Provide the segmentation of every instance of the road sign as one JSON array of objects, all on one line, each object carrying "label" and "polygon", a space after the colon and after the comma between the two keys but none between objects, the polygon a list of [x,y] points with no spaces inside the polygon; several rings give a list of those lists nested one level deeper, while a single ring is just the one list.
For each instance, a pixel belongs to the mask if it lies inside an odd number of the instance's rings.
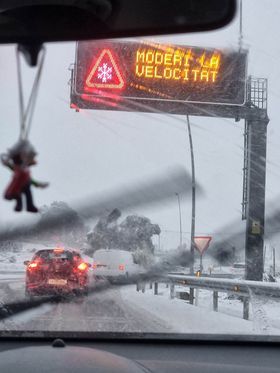
[{"label": "road sign", "polygon": [[212,237],[210,236],[196,236],[195,238],[194,236],[194,241],[195,247],[199,252],[202,256],[206,250],[207,250],[212,239]]},{"label": "road sign", "polygon": [[116,110],[126,110],[143,111],[143,105],[147,106],[147,111],[152,111],[161,106],[161,111],[180,112],[179,108],[187,103],[195,103],[237,105],[243,105],[246,97],[247,52],[227,52],[219,50],[185,46],[159,44],[144,42],[133,42],[107,41],[83,41],[77,43],[75,69],[72,81],[71,98],[72,106],[90,109],[97,109],[112,108]]},{"label": "road sign", "polygon": [[85,85],[85,89],[90,91],[90,90],[95,88],[106,89],[122,89],[124,86],[124,82],[118,67],[116,64],[111,52],[109,49],[103,49],[95,62],[88,75],[86,79]]}]

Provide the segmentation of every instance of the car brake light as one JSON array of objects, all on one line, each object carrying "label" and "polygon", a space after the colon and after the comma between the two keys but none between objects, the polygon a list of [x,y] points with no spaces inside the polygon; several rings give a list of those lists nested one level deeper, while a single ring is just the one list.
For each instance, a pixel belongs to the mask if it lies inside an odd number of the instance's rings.
[{"label": "car brake light", "polygon": [[36,262],[32,262],[28,265],[28,269],[34,269],[38,267],[38,263]]},{"label": "car brake light", "polygon": [[125,270],[125,266],[122,264],[119,265],[119,270],[124,271]]},{"label": "car brake light", "polygon": [[88,264],[83,262],[79,264],[77,268],[82,271],[84,271],[88,269]]}]

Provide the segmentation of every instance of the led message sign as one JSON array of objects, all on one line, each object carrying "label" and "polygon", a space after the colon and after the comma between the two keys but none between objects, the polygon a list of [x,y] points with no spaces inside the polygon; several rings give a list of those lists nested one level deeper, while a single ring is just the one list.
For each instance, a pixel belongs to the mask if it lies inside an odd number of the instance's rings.
[{"label": "led message sign", "polygon": [[156,101],[164,101],[166,105],[175,107],[180,103],[203,103],[243,105],[245,100],[247,52],[224,52],[219,50],[180,46],[136,42],[103,41],[83,42],[77,43],[76,65],[72,90],[72,102],[76,103],[78,97],[80,101],[89,102],[88,108],[98,108],[102,104],[114,105],[117,110],[123,109],[117,106],[121,103],[129,105],[133,102],[139,102],[153,106]]},{"label": "led message sign", "polygon": [[138,49],[136,53],[135,62],[135,77],[139,78],[178,81],[191,83],[196,82],[215,82],[219,71],[221,55],[217,52],[213,52],[207,56],[205,50],[200,56],[196,56],[192,49],[185,50],[161,51],[146,49]]}]

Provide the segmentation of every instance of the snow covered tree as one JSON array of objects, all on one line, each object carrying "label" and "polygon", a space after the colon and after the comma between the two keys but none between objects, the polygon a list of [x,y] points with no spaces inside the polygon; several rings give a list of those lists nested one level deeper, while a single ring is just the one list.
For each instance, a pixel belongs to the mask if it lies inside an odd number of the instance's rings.
[{"label": "snow covered tree", "polygon": [[0,250],[1,252],[5,251],[12,252],[19,252],[22,248],[22,243],[11,241],[4,241],[0,243]]},{"label": "snow covered tree", "polygon": [[122,248],[129,251],[144,250],[153,254],[154,250],[154,246],[152,240],[152,235],[159,235],[161,231],[159,226],[156,224],[152,224],[150,220],[146,217],[135,215],[129,215],[120,225],[120,234],[119,232],[120,240],[120,244]]},{"label": "snow covered tree", "polygon": [[79,216],[77,212],[70,207],[67,203],[60,201],[55,201],[49,206],[44,206],[42,209],[41,216],[37,226],[39,229],[43,227],[48,225],[48,220],[56,216],[61,216],[62,223],[59,227],[55,228],[43,233],[39,233],[39,238],[49,242],[49,241],[66,245],[73,246],[81,245],[84,240],[86,229],[83,219]]},{"label": "snow covered tree", "polygon": [[92,231],[87,234],[87,240],[90,245],[90,249],[87,250],[87,254],[93,254],[97,250],[101,249],[118,248],[119,246],[119,229],[117,221],[121,215],[121,213],[118,209],[114,209],[110,214],[104,217],[100,218]]},{"label": "snow covered tree", "polygon": [[152,224],[149,218],[136,215],[127,216],[122,223],[118,224],[118,220],[122,214],[118,209],[114,209],[108,216],[100,218],[92,231],[87,234],[87,238],[90,248],[86,250],[88,255],[92,255],[96,250],[103,249],[114,249],[125,250],[133,252],[135,262],[145,264],[150,261],[150,257],[153,256],[154,251],[154,247],[151,236],[160,234],[160,227],[156,224]]}]

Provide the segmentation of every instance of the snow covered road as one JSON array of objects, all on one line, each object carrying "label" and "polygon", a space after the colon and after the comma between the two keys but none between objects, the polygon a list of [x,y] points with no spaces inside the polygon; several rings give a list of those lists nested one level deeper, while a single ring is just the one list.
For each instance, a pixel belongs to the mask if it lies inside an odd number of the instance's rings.
[{"label": "snow covered road", "polygon": [[[250,321],[242,320],[242,303],[237,299],[228,298],[226,294],[219,294],[219,312],[213,312],[212,307],[212,292],[200,290],[198,306],[191,305],[186,301],[178,299],[170,299],[169,292],[165,284],[159,284],[159,295],[154,295],[153,290],[146,287],[145,293],[137,292],[135,284],[121,287],[114,286],[104,291],[94,292],[87,297],[65,300],[57,304],[48,304],[8,319],[4,322],[0,322],[0,330],[59,331],[67,331],[140,332],[144,333],[157,332],[165,333],[254,334],[280,334],[280,322],[278,302],[273,300],[264,302],[260,299],[255,299],[250,305]],[[0,273],[0,303],[2,304],[24,299],[24,272],[18,270]]]},{"label": "snow covered road", "polygon": [[[29,311],[0,323],[0,329],[48,331],[97,331],[120,332],[171,332],[171,328],[155,316],[150,315],[132,308],[122,299],[120,291],[117,287],[100,293],[92,294],[87,297],[70,300],[66,300],[57,304],[48,304],[47,307],[40,307],[36,310]],[[1,283],[0,290],[0,298],[2,294],[2,301],[14,301],[17,297],[23,299],[24,291],[23,285],[14,287]]]},{"label": "snow covered road", "polygon": [[[238,315],[230,315],[223,312],[214,312],[203,302],[197,307],[193,306],[182,300],[176,299],[170,299],[167,295],[168,289],[164,289],[164,284],[160,289],[160,295],[154,296],[152,290],[148,290],[144,293],[136,291],[136,287],[132,285],[121,287],[113,287],[102,292],[93,293],[87,297],[67,300],[57,304],[49,304],[13,317],[0,324],[0,330],[59,331],[136,332],[147,333],[151,332],[172,333],[189,333],[256,334],[262,333],[261,327],[256,328],[256,320],[245,321]],[[0,281],[0,299],[2,303],[24,298],[24,283],[16,280],[12,282]],[[273,328],[262,330],[267,334],[280,334],[280,330],[274,323]]]}]

